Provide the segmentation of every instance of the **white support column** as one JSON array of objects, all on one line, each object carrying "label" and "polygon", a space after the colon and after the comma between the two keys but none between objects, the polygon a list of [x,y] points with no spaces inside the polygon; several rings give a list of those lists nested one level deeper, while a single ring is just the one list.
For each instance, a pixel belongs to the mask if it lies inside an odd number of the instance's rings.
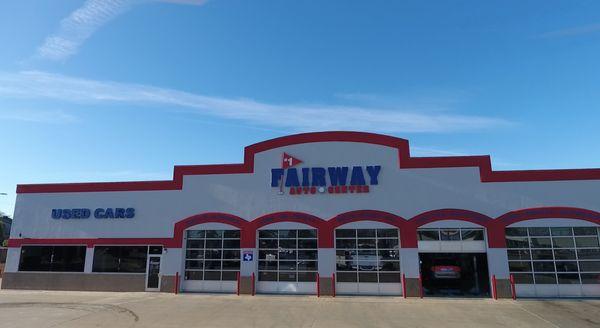
[{"label": "white support column", "polygon": [[510,276],[508,264],[507,248],[487,248],[487,256],[488,266],[490,277],[494,275],[496,276],[496,279],[509,279]]},{"label": "white support column", "polygon": [[183,259],[184,257],[182,248],[164,248],[163,253],[161,259],[161,275],[175,275],[178,271],[181,278],[184,274],[184,263]]},{"label": "white support column", "polygon": [[330,277],[332,276],[336,269],[336,254],[334,248],[319,248],[318,251],[318,272],[321,278]]},{"label": "white support column", "polygon": [[[258,267],[258,248],[242,248],[241,251],[241,256],[240,275],[244,277],[248,277],[252,275],[253,272],[256,276],[256,279],[258,279],[257,275],[258,275],[257,269]],[[252,261],[244,261],[244,254],[252,254]]]},{"label": "white support column", "polygon": [[406,278],[418,278],[420,271],[420,264],[418,248],[400,248],[401,268],[402,273],[404,273]]},{"label": "white support column", "polygon": [[19,264],[21,248],[19,247],[10,247],[7,251],[7,256],[5,266],[5,272],[17,272]]},{"label": "white support column", "polygon": [[92,247],[86,247],[86,253],[85,260],[84,273],[92,273],[93,265],[94,248]]}]

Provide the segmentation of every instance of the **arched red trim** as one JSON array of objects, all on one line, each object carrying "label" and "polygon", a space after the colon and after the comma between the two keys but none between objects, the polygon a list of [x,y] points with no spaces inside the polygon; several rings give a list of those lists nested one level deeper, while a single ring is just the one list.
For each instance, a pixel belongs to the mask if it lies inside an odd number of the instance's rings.
[{"label": "arched red trim", "polygon": [[327,241],[322,239],[323,233],[326,229],[326,221],[316,216],[310,214],[299,212],[288,211],[284,212],[277,212],[266,214],[251,221],[251,225],[248,234],[252,234],[253,238],[253,245],[247,247],[255,247],[256,231],[262,227],[270,224],[282,222],[295,222],[309,225],[317,229],[318,237],[318,247],[323,248],[327,248],[332,246],[328,246]]},{"label": "arched red trim", "polygon": [[121,191],[162,190],[181,190],[183,186],[183,176],[188,175],[227,174],[254,173],[254,158],[255,154],[268,150],[296,144],[319,142],[354,142],[380,145],[398,149],[399,169],[422,168],[479,167],[481,182],[543,181],[576,180],[600,180],[600,169],[567,169],[545,170],[493,171],[490,156],[459,156],[437,157],[411,157],[408,140],[380,134],[344,131],[330,131],[324,132],[304,133],[277,138],[250,145],[244,149],[244,162],[239,164],[197,165],[175,166],[172,180],[158,181],[114,182],[39,184],[23,184],[17,185],[17,193],[92,192]]},{"label": "arched red trim", "polygon": [[186,218],[176,223],[174,229],[174,236],[171,247],[181,247],[185,229],[195,225],[206,223],[221,223],[230,225],[240,229],[241,231],[241,244],[244,244],[244,231],[246,231],[250,225],[249,222],[237,216],[227,213],[209,212],[207,213],[197,214]]},{"label": "arched red trim", "polygon": [[[327,221],[328,230],[327,231],[327,238],[331,240],[332,248],[334,244],[334,230],[338,227],[348,223],[363,221],[374,221],[389,224],[398,228],[400,232],[400,239],[401,247],[411,247],[411,245],[416,244],[416,239],[411,232],[411,228],[408,223],[407,220],[399,216],[388,212],[376,210],[357,210],[355,211],[346,212],[338,215]],[[413,238],[415,241],[413,244],[412,240]],[[416,236],[416,230],[414,234]]]}]

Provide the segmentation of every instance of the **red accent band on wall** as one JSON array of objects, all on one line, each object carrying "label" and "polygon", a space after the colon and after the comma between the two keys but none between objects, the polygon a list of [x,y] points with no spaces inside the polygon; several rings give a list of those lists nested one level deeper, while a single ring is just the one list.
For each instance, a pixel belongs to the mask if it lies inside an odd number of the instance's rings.
[{"label": "red accent band on wall", "polygon": [[46,193],[79,192],[141,191],[154,190],[181,190],[183,185],[183,176],[190,175],[228,174],[254,173],[254,158],[257,153],[286,146],[308,143],[325,142],[351,142],[372,144],[396,148],[398,152],[399,164],[399,169],[475,167],[479,168],[481,182],[551,181],[572,180],[600,180],[600,168],[588,169],[526,170],[512,171],[493,171],[490,156],[415,157],[410,157],[409,140],[379,134],[359,132],[339,131],[326,132],[306,133],[281,137],[254,144],[244,148],[244,162],[240,164],[198,165],[174,166],[173,180],[159,181],[113,182],[77,183],[39,184],[23,184],[17,185],[17,193]]}]

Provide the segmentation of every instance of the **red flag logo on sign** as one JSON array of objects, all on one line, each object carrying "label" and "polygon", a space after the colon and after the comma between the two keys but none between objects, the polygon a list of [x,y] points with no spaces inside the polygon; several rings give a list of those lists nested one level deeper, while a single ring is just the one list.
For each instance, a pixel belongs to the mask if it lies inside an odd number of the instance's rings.
[{"label": "red flag logo on sign", "polygon": [[284,152],[283,154],[282,163],[282,168],[285,169],[292,167],[301,163],[302,163],[302,161]]}]

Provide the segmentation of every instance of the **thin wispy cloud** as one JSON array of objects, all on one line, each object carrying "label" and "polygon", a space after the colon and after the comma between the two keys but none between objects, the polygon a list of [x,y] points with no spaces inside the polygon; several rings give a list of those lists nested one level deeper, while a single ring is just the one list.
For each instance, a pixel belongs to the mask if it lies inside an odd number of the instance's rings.
[{"label": "thin wispy cloud", "polygon": [[[83,5],[74,11],[60,22],[60,26],[56,32],[48,36],[37,50],[37,57],[52,60],[64,60],[77,53],[81,45],[95,33],[99,29],[107,23],[124,13],[135,5],[142,3],[150,2],[153,0],[86,0]],[[161,2],[180,4],[199,5],[205,2],[202,0],[162,0]]]},{"label": "thin wispy cloud", "polygon": [[541,38],[556,38],[565,37],[578,36],[587,34],[596,33],[600,32],[600,22],[595,24],[591,24],[582,26],[573,27],[547,32],[540,35]]},{"label": "thin wispy cloud", "polygon": [[382,109],[349,105],[307,104],[272,104],[249,99],[239,99],[216,97],[170,89],[144,85],[84,79],[36,71],[27,71],[18,73],[0,73],[0,96],[23,98],[38,98],[51,99],[71,103],[98,103],[125,104],[160,106],[165,109],[184,109],[191,112],[221,119],[234,120],[266,127],[282,128],[293,131],[338,130],[358,130],[382,132],[441,132],[464,131],[494,128],[512,125],[510,121],[499,118],[480,116],[433,112],[422,113],[405,106],[393,109]]},{"label": "thin wispy cloud", "polygon": [[50,123],[54,124],[73,123],[80,121],[75,116],[60,110],[42,110],[20,109],[3,109],[0,113],[0,121],[16,121],[36,123]]}]

